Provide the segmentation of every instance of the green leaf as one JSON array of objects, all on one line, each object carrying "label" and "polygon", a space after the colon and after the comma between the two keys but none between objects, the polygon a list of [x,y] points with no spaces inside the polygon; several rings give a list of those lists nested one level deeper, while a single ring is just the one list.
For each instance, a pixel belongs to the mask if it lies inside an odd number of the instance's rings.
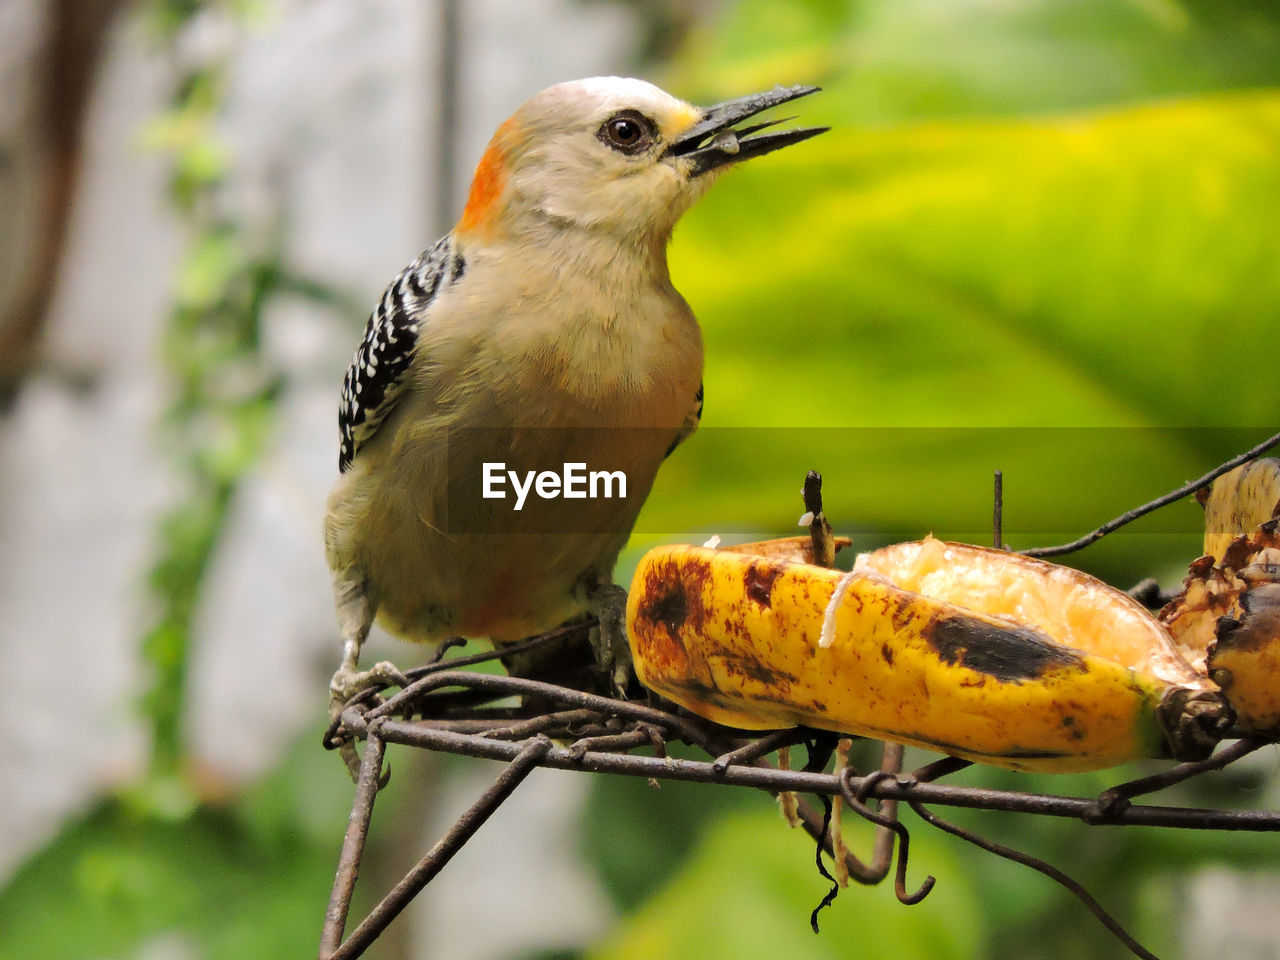
[{"label": "green leaf", "polygon": [[713,20],[695,29],[668,81],[671,88],[706,103],[783,83],[817,82],[829,92],[822,109],[825,119],[843,126],[892,123],[907,119],[993,115],[1079,108],[1280,83],[1280,22],[1268,0],[1224,4],[1207,0],[1088,0],[994,3],[984,0],[815,0],[787,4],[770,0],[737,0],[723,4]]},{"label": "green leaf", "polygon": [[[1180,484],[1268,434],[1277,407],[1248,364],[1271,340],[1280,300],[1272,225],[1280,219],[1280,94],[1269,92],[1218,96],[1053,118],[923,124],[876,131],[840,129],[730,173],[684,220],[672,248],[672,276],[703,322],[707,356],[704,429],[680,449],[661,474],[639,526],[641,532],[783,530],[801,511],[798,491],[805,469],[817,469],[827,477],[828,512],[839,529],[978,535],[989,525],[992,469],[1005,469],[1008,539],[1016,545],[1069,538]],[[1184,503],[1147,522],[1143,536],[1182,534],[1172,540],[1117,540],[1089,553],[1139,574],[1153,571],[1152,544],[1184,562],[1197,554],[1198,507]]]}]

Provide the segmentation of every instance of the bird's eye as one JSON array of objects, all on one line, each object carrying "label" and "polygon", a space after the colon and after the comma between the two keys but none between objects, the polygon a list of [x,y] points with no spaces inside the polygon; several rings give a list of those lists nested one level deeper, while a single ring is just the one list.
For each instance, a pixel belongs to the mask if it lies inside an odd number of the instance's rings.
[{"label": "bird's eye", "polygon": [[648,148],[656,138],[653,123],[645,116],[635,111],[624,111],[611,117],[603,124],[598,133],[599,139],[612,148],[627,155],[634,155]]}]

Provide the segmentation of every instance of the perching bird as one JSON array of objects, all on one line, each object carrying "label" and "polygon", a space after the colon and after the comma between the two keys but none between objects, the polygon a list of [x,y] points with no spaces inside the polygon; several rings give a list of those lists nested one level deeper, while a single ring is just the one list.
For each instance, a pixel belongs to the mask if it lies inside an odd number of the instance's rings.
[{"label": "perching bird", "polygon": [[[389,663],[358,674],[358,653],[375,619],[406,639],[432,641],[458,635],[508,643],[547,630],[591,608],[602,615],[601,664],[625,656],[626,639],[611,572],[663,459],[697,427],[702,410],[702,343],[697,321],[669,278],[665,251],[676,222],[726,166],[811,137],[826,127],[758,134],[769,122],[734,130],[731,125],[817,88],[787,87],[700,110],[641,80],[609,77],[562,83],[535,95],[498,129],[480,162],[456,228],[410,264],[384,292],[346,375],[340,406],[340,476],[329,498],[324,539],[344,645],[343,661],[330,686],[334,709],[365,683],[397,678]],[[512,509],[527,472],[568,464],[624,472],[627,496],[532,498],[537,508]],[[488,463],[507,499],[484,498],[476,466]]]}]

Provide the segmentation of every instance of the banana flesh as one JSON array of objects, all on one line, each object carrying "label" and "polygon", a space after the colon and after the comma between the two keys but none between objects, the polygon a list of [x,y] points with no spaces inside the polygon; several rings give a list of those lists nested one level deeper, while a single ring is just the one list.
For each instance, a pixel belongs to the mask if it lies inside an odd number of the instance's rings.
[{"label": "banana flesh", "polygon": [[1184,657],[1220,686],[1237,717],[1238,731],[1280,740],[1280,518],[1280,459],[1264,458],[1243,465],[1215,480],[1203,502],[1205,509],[1205,555],[1192,562],[1182,593],[1159,613]]}]

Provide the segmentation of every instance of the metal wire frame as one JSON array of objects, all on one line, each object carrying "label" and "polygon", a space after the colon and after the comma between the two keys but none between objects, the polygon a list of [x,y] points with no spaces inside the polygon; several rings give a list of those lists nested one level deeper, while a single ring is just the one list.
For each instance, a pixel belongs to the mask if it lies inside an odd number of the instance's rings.
[{"label": "metal wire frame", "polygon": [[[740,733],[682,714],[631,701],[620,701],[529,679],[473,673],[457,669],[496,657],[497,653],[443,661],[452,644],[444,644],[431,664],[410,672],[411,685],[388,699],[370,690],[353,699],[325,733],[325,746],[332,749],[352,738],[366,742],[354,800],[320,941],[319,960],[348,960],[361,955],[536,767],[757,788],[775,794],[812,793],[824,801],[823,815],[804,802],[796,805],[798,821],[818,843],[818,866],[827,877],[821,856],[841,856],[849,877],[862,884],[877,884],[889,874],[896,842],[895,894],[904,905],[921,902],[935,884],[931,876],[912,894],[906,888],[910,833],[897,817],[898,803],[906,803],[924,822],[997,855],[1031,867],[1069,889],[1136,957],[1155,960],[1083,887],[1052,865],[944,820],[925,805],[950,806],[1076,819],[1091,825],[1140,825],[1180,829],[1280,832],[1280,811],[1247,811],[1132,804],[1134,798],[1232,764],[1266,743],[1245,736],[1201,762],[1181,764],[1161,773],[1112,787],[1094,798],[945,785],[935,781],[970,764],[950,757],[903,775],[900,746],[886,743],[881,769],[864,776],[847,767],[832,771],[779,769],[764,759],[770,753],[831,735],[805,730],[777,731],[743,741]],[[347,937],[343,937],[377,792],[388,783],[383,760],[388,742],[508,763],[494,783]],[[1106,523],[1070,544],[1022,551],[1029,556],[1054,556],[1077,551],[1137,518],[1207,486],[1215,478],[1280,443],[1279,433],[1198,479]],[[831,797],[877,826],[871,862],[865,864],[832,839]],[[830,528],[821,512],[820,476],[811,472],[804,487],[816,558],[828,552]],[[564,708],[525,715],[510,708],[477,708],[475,704],[515,695]],[[1003,476],[997,470],[993,495],[993,541],[1002,547]],[[665,743],[677,739],[706,751],[709,762],[667,757]],[[520,644],[520,650],[561,639],[588,627],[578,623]],[[834,898],[835,887],[812,913],[815,932],[818,912]],[[450,686],[472,694],[461,700],[443,692]],[[632,756],[629,751],[648,746],[654,756]],[[880,801],[879,812],[867,805],[870,798]]]},{"label": "metal wire frame", "polygon": [[[904,903],[919,902],[932,884],[912,894],[905,889],[908,829],[884,805],[878,815],[866,805],[869,799],[909,804],[928,823],[1042,871],[1080,896],[1084,892],[1064,875],[1035,858],[974,837],[935,816],[925,806],[950,806],[1076,819],[1092,825],[1142,825],[1181,829],[1280,832],[1280,811],[1203,809],[1131,803],[1136,796],[1232,763],[1261,746],[1261,741],[1242,738],[1203,762],[1178,765],[1161,774],[1112,788],[1099,797],[1080,797],[951,785],[933,782],[969,764],[950,757],[906,775],[883,769],[863,776],[850,769],[833,772],[780,769],[768,763],[763,754],[826,734],[803,730],[774,732],[744,743],[741,733],[645,703],[616,700],[533,680],[450,669],[444,661],[389,699],[350,705],[326,740],[332,748],[343,736],[365,741],[361,772],[321,939],[320,960],[348,960],[361,954],[513,792],[535,767],[761,789],[774,794],[793,792],[841,798],[850,810],[878,824],[876,854],[868,865],[850,856],[850,877],[861,883],[875,883],[888,874],[894,842],[881,839],[886,831],[897,837],[896,892]],[[387,743],[506,762],[507,766],[493,784],[406,876],[344,940],[343,935],[378,788],[385,783],[384,754]],[[522,717],[510,707],[461,709],[433,715],[432,702],[453,688],[494,699],[524,696],[562,708]],[[834,847],[823,817],[808,806],[800,815],[801,824],[831,856]],[[707,752],[705,761],[666,756],[665,742],[679,740]],[[1121,929],[1086,893],[1081,898],[1113,931]],[[1151,957],[1122,932],[1117,934],[1138,956]],[[640,747],[651,747],[653,755],[629,753]]]},{"label": "metal wire frame", "polygon": [[[1081,537],[1066,544],[1027,549],[1018,552],[1026,556],[1040,558],[1065,555],[1076,552],[1094,543],[1131,522],[1207,487],[1217,478],[1244,463],[1255,459],[1280,443],[1280,431],[1273,434],[1252,448],[1221,464],[1201,477],[1110,520]],[[997,477],[996,493],[995,528],[998,543],[1002,494],[1001,489],[1001,478]]]}]

